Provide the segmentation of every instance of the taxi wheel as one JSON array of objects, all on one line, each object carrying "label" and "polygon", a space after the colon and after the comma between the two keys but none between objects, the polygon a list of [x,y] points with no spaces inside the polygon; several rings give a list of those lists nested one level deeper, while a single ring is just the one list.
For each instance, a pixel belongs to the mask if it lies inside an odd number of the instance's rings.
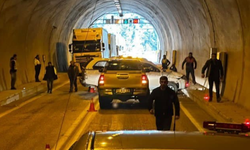
[{"label": "taxi wheel", "polygon": [[112,99],[108,97],[99,96],[99,99],[100,109],[106,109],[111,108],[112,104],[111,105]]},{"label": "taxi wheel", "polygon": [[176,83],[170,82],[168,83],[168,87],[176,92],[178,92],[178,89]]}]

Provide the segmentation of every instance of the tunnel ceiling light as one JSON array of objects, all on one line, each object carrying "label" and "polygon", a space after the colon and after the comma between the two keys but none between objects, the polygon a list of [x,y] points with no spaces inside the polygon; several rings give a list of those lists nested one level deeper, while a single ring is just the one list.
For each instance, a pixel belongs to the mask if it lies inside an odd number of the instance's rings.
[{"label": "tunnel ceiling light", "polygon": [[123,15],[123,12],[121,6],[120,0],[114,0],[114,3],[116,7],[120,17],[124,16]]}]

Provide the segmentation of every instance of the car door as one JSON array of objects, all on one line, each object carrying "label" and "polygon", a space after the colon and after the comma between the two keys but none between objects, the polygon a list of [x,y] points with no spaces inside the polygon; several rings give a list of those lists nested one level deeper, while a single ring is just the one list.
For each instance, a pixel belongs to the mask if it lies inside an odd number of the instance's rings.
[{"label": "car door", "polygon": [[150,71],[146,73],[149,81],[149,88],[151,92],[154,88],[159,87],[160,83],[159,84],[159,80],[162,75],[162,74],[161,70],[157,68],[158,67],[154,65],[149,63],[144,62],[143,64],[142,62],[143,69],[146,70],[146,69]]},{"label": "car door", "polygon": [[94,67],[90,67],[90,68],[85,70],[85,82],[87,86],[96,86],[98,85],[98,81],[100,74],[99,70],[105,67],[105,66],[107,62],[106,60],[99,60],[101,61],[97,61],[93,66]]}]

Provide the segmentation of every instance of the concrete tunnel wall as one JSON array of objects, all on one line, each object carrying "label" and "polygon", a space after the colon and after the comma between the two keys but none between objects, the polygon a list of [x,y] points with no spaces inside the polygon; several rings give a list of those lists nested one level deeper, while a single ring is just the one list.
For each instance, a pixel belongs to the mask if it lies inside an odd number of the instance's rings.
[{"label": "concrete tunnel wall", "polygon": [[[196,76],[199,83],[203,85],[204,79],[200,79],[201,73],[201,69],[207,59],[209,59],[209,52],[211,47],[217,47],[219,52],[228,52],[228,63],[225,93],[223,97],[238,104],[250,109],[250,100],[247,91],[250,81],[249,77],[250,55],[249,47],[250,41],[249,33],[250,29],[249,13],[250,7],[250,0],[169,0],[121,0],[123,9],[139,14],[145,17],[154,25],[160,38],[160,44],[162,52],[168,51],[168,58],[171,58],[172,50],[177,50],[177,65],[178,71],[185,73],[181,68],[181,63],[191,50],[198,63],[198,67],[196,71]],[[117,11],[112,0],[97,0],[96,5],[94,0],[34,0],[30,1],[24,0],[0,0],[0,92],[10,88],[9,59],[15,52],[18,56],[18,60],[17,85],[34,81],[34,67],[33,63],[35,55],[39,54],[46,56],[46,61],[42,65],[42,71],[39,78],[42,79],[44,72],[44,67],[50,59],[59,71],[66,71],[70,57],[67,46],[72,37],[71,36],[72,29],[76,27],[87,27],[96,19],[104,13]]]}]

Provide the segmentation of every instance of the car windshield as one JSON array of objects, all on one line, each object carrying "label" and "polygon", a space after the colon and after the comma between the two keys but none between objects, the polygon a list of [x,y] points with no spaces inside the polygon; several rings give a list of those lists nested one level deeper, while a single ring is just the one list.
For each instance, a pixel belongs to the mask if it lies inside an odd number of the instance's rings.
[{"label": "car windshield", "polygon": [[73,46],[74,44],[74,53],[87,52],[99,52],[101,51],[100,44],[100,40],[96,40],[98,41],[74,41]]},{"label": "car windshield", "polygon": [[137,61],[131,60],[132,61],[128,60],[123,60],[119,61],[111,61],[107,63],[106,69],[109,70],[141,70],[142,68],[141,64]]}]

